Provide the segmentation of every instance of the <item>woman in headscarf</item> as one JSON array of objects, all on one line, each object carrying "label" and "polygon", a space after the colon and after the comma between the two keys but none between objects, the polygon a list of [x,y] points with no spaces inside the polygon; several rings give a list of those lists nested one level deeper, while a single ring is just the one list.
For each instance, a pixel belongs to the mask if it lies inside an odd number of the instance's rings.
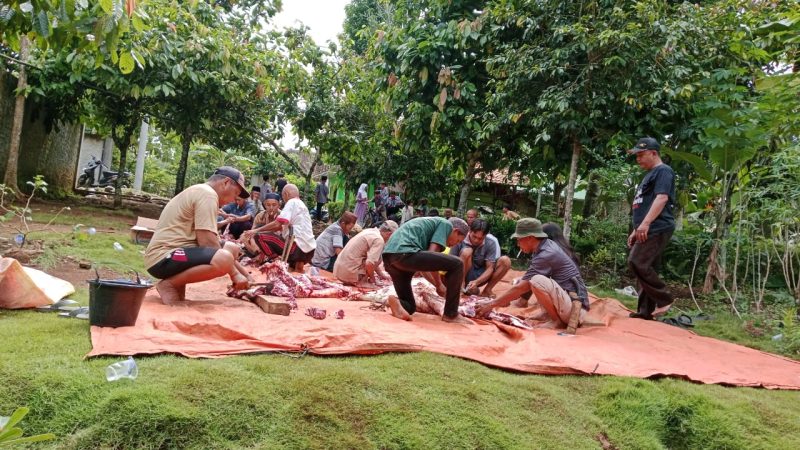
[{"label": "woman in headscarf", "polygon": [[366,183],[362,183],[359,188],[356,197],[356,205],[354,211],[357,217],[357,222],[359,226],[363,226],[364,222],[364,218],[367,212],[368,208],[368,203],[369,199],[367,191],[368,186]]}]

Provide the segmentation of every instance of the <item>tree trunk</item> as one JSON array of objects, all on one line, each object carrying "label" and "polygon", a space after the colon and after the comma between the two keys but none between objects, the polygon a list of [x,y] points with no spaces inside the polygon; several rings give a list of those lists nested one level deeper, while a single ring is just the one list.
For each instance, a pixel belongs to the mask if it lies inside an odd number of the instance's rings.
[{"label": "tree trunk", "polygon": [[466,211],[467,201],[476,171],[477,159],[470,159],[468,165],[460,190],[460,194],[457,208],[458,212],[458,215],[463,216]]},{"label": "tree trunk", "polygon": [[181,137],[182,152],[176,176],[176,181],[174,195],[177,195],[185,189],[185,181],[188,163],[188,160],[190,148],[193,138],[191,127],[190,126],[183,130]]},{"label": "tree trunk", "polygon": [[587,219],[593,215],[595,208],[595,204],[599,195],[599,185],[597,182],[597,176],[595,172],[593,172],[589,175],[588,182],[588,186],[586,195],[582,211],[582,218]]},{"label": "tree trunk", "polygon": [[572,157],[565,201],[564,216],[564,225],[563,229],[565,237],[568,241],[571,233],[572,212],[577,176],[578,165],[580,158],[582,147],[580,142],[577,136],[573,136],[572,143]]},{"label": "tree trunk", "polygon": [[556,217],[562,217],[561,200],[561,195],[563,191],[565,186],[563,183],[559,183],[558,181],[553,181],[553,212]]},{"label": "tree trunk", "polygon": [[13,190],[18,197],[21,195],[18,186],[18,164],[20,144],[23,122],[24,122],[25,96],[21,93],[27,86],[27,80],[25,63],[27,62],[29,55],[29,41],[26,35],[23,34],[20,39],[20,58],[21,64],[18,65],[18,71],[17,94],[15,102],[14,114],[8,152],[7,153],[7,163],[4,178],[4,184],[9,188]]},{"label": "tree trunk", "polygon": [[708,267],[702,290],[702,294],[708,294],[712,292],[716,281],[722,282],[725,278],[725,270],[719,262],[723,241],[727,234],[728,224],[730,217],[730,200],[735,182],[737,178],[735,174],[731,174],[729,180],[723,177],[723,182],[722,197],[719,201],[715,209],[716,217],[716,225],[714,233],[714,237],[708,259]]},{"label": "tree trunk", "polygon": [[120,160],[118,170],[119,175],[115,182],[114,207],[116,209],[122,207],[122,175],[125,170],[127,162],[127,153],[131,143],[131,138],[138,124],[138,120],[136,124],[130,125],[126,125],[123,127],[122,136],[117,135],[119,132],[116,126],[112,128],[112,138],[115,144],[120,149]]}]

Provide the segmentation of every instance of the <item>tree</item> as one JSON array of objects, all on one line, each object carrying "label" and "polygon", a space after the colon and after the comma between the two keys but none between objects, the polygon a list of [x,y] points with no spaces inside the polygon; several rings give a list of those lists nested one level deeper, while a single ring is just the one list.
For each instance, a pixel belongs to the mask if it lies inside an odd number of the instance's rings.
[{"label": "tree", "polygon": [[705,50],[708,37],[696,13],[690,14],[693,5],[670,6],[660,2],[638,1],[613,1],[566,2],[545,0],[537,2],[498,2],[489,10],[497,31],[497,49],[487,63],[496,82],[495,109],[507,110],[525,124],[532,144],[570,155],[570,160],[564,216],[564,233],[569,236],[572,218],[572,201],[583,152],[588,148],[616,151],[631,145],[635,135],[664,136],[670,134],[672,125],[683,122],[691,92],[685,88],[691,76],[697,73],[701,57],[694,44]]}]

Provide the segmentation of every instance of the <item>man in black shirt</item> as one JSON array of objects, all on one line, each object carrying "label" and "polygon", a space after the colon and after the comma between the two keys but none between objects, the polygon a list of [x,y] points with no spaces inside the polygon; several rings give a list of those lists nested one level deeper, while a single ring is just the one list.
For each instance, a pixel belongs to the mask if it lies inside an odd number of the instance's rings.
[{"label": "man in black shirt", "polygon": [[672,214],[672,209],[675,202],[675,174],[669,166],[663,163],[660,157],[660,144],[654,138],[646,137],[639,140],[634,148],[627,152],[636,156],[636,161],[647,173],[638,188],[632,206],[633,232],[629,235],[627,244],[631,248],[628,259],[628,265],[639,282],[640,288],[637,311],[630,317],[652,320],[654,316],[662,315],[668,311],[673,302],[672,296],[659,276],[654,267],[670,239],[675,228],[675,220]]}]

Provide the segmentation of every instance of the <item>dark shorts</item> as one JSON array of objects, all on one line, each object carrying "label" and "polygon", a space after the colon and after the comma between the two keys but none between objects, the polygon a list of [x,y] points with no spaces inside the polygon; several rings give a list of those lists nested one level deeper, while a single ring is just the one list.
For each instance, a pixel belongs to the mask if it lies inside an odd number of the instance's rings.
[{"label": "dark shorts", "polygon": [[469,282],[473,281],[477,279],[485,272],[486,268],[484,265],[484,267],[480,267],[472,266],[466,277],[466,281]]},{"label": "dark shorts", "polygon": [[218,250],[210,247],[190,247],[188,248],[179,248],[172,251],[161,260],[151,267],[147,269],[149,274],[158,279],[165,279],[170,278],[190,268],[201,265],[208,265]]}]

